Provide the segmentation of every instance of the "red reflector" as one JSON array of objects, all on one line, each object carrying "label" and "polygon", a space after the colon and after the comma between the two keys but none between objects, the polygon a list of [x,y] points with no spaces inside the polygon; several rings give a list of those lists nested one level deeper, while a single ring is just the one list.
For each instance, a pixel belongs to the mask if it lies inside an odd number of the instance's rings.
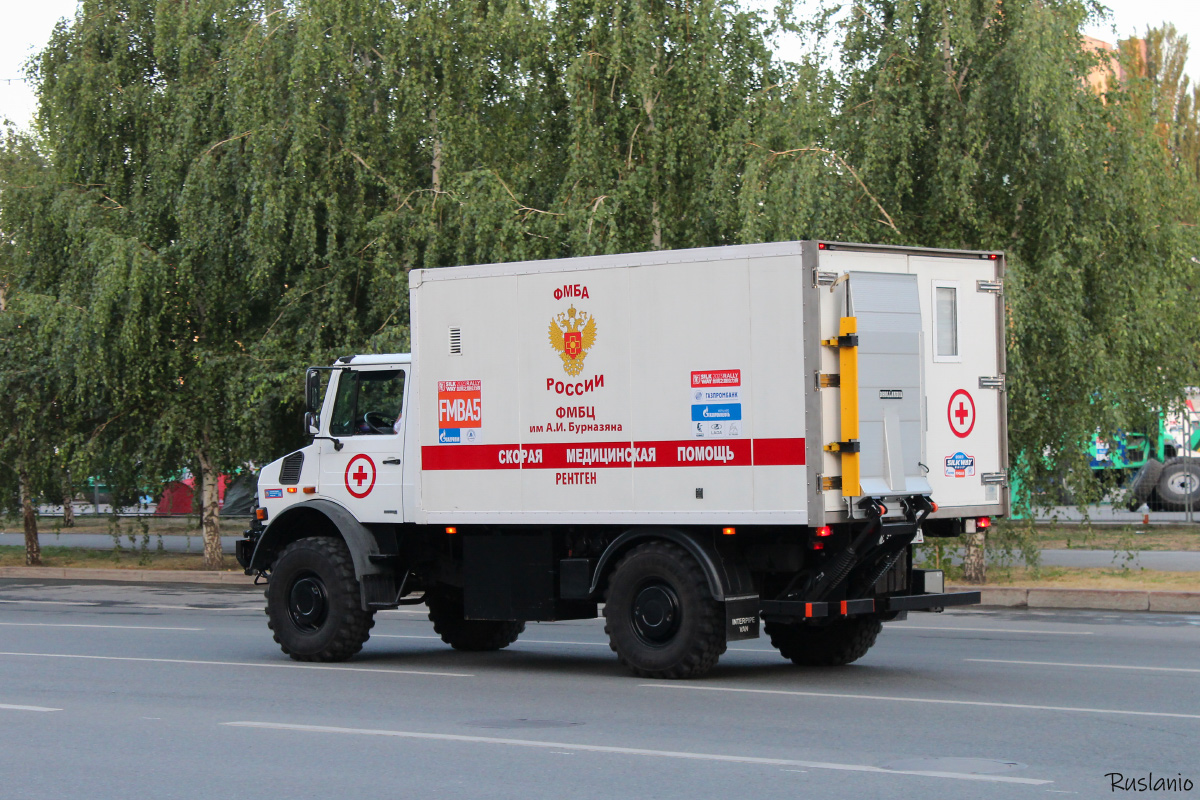
[{"label": "red reflector", "polygon": [[722,535],[736,535],[736,528],[732,527],[726,527],[722,528]]},{"label": "red reflector", "polygon": [[830,526],[822,526],[817,529],[816,534],[817,537],[827,537],[832,536],[832,530]]},{"label": "red reflector", "polygon": [[261,521],[267,519],[267,510],[264,508],[256,508],[255,515],[256,519]]},{"label": "red reflector", "polygon": [[991,522],[990,517],[981,517],[976,520],[977,528],[980,529],[985,529],[991,526]]},{"label": "red reflector", "polygon": [[457,534],[457,528],[455,527],[446,527],[444,531],[448,534]]},{"label": "red reflector", "polygon": [[812,608],[812,603],[805,603],[805,617],[813,617]]},{"label": "red reflector", "polygon": [[936,512],[938,510],[938,506],[936,502],[931,500],[932,512]]},{"label": "red reflector", "polygon": [[880,515],[882,516],[887,514],[887,506],[880,502],[879,507],[880,511]]},{"label": "red reflector", "polygon": [[824,543],[820,542],[816,542],[811,545],[812,550],[823,550],[825,547]]},{"label": "red reflector", "polygon": [[847,615],[847,601],[842,600],[840,605],[841,609],[841,613],[843,616]]}]

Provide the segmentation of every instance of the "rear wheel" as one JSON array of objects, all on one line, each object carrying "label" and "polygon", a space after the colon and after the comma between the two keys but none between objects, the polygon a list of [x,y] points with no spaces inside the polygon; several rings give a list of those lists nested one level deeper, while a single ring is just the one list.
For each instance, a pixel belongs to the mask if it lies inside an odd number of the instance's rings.
[{"label": "rear wheel", "polygon": [[492,651],[501,649],[516,641],[526,626],[523,621],[465,620],[463,599],[460,591],[448,589],[437,589],[426,594],[425,601],[428,608],[428,616],[443,641],[459,651]]},{"label": "rear wheel", "polygon": [[881,620],[871,617],[852,617],[821,626],[806,624],[766,622],[764,628],[772,644],[783,656],[798,665],[809,666],[839,666],[851,663],[866,654],[883,628]]},{"label": "rear wheel", "polygon": [[1181,457],[1167,462],[1161,471],[1157,484],[1158,496],[1164,508],[1170,511],[1186,511],[1189,506],[1194,510],[1200,510],[1200,459]]},{"label": "rear wheel", "polygon": [[713,599],[701,567],[687,551],[677,545],[665,542],[651,542],[633,549],[616,567],[609,584],[604,612],[611,647],[617,654],[620,662],[637,675],[652,678],[684,678],[701,676],[712,668],[726,648],[724,620],[720,603]]},{"label": "rear wheel", "polygon": [[299,540],[286,546],[274,562],[265,594],[269,627],[284,653],[299,661],[343,661],[361,650],[374,623],[373,612],[362,610],[360,592],[349,551],[342,539],[314,537]]}]

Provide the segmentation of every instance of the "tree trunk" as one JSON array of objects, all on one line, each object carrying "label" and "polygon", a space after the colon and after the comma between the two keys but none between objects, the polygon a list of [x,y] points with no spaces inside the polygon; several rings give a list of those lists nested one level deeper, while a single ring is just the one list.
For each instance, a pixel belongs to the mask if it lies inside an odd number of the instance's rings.
[{"label": "tree trunk", "polygon": [[200,510],[202,535],[204,546],[205,569],[218,570],[223,568],[223,557],[221,545],[219,517],[219,475],[207,450],[202,448],[196,452],[201,472],[200,479],[200,495],[201,505]]},{"label": "tree trunk", "polygon": [[982,531],[967,535],[967,546],[964,561],[964,574],[965,580],[971,583],[984,583],[986,579],[985,554],[985,541],[986,533]]},{"label": "tree trunk", "polygon": [[75,523],[75,514],[73,504],[74,491],[69,470],[64,473],[62,486],[63,518],[62,527],[67,528],[74,527]]},{"label": "tree trunk", "polygon": [[26,551],[25,564],[29,566],[41,566],[41,561],[40,545],[38,540],[37,519],[33,504],[29,476],[23,465],[18,470],[20,498],[22,508]]}]

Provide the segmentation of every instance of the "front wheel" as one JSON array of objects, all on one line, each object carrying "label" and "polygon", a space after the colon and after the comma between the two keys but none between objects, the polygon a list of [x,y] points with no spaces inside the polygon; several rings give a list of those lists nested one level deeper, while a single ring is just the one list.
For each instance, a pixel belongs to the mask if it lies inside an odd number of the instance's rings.
[{"label": "front wheel", "polygon": [[882,628],[881,620],[870,617],[854,617],[836,621],[826,625],[766,622],[764,629],[774,647],[786,658],[798,665],[809,666],[839,666],[849,664],[865,655],[875,641]]},{"label": "front wheel", "polygon": [[285,547],[274,562],[265,594],[269,628],[285,654],[298,661],[344,661],[360,651],[374,623],[373,612],[362,610],[359,587],[349,550],[341,539],[313,537],[298,540]]},{"label": "front wheel", "polygon": [[665,542],[652,542],[636,547],[618,564],[609,583],[604,612],[611,647],[617,654],[620,661],[636,675],[651,678],[680,678],[697,677],[709,671],[726,648],[724,618],[720,604],[712,598],[705,575],[694,557],[677,545]]}]

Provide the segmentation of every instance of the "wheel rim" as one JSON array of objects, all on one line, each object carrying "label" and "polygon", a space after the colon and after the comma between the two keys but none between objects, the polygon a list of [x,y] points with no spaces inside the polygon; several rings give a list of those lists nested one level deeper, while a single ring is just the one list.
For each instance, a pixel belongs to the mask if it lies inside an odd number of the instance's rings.
[{"label": "wheel rim", "polygon": [[290,587],[288,607],[289,615],[296,628],[303,632],[314,632],[320,629],[328,615],[329,606],[326,588],[320,577],[312,573],[307,573],[298,577]]},{"label": "wheel rim", "polygon": [[632,628],[640,641],[651,646],[663,646],[669,643],[678,631],[681,623],[680,603],[679,598],[673,587],[663,582],[655,582],[644,585],[638,592],[631,607]]},{"label": "wheel rim", "polygon": [[1185,472],[1173,476],[1169,479],[1168,484],[1171,489],[1184,496],[1192,494],[1200,488],[1200,476],[1190,472]]}]

